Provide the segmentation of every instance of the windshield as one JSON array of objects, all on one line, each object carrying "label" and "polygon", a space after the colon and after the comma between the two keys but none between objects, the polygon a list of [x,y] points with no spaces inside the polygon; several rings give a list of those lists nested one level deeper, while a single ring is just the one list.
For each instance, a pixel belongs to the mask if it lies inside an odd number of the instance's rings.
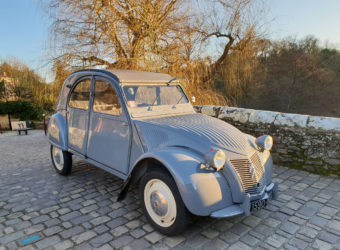
[{"label": "windshield", "polygon": [[123,89],[125,96],[127,100],[127,104],[129,108],[134,108],[154,106],[169,105],[183,104],[188,103],[188,99],[186,97],[183,91],[179,85],[131,85],[127,86],[124,86]]}]

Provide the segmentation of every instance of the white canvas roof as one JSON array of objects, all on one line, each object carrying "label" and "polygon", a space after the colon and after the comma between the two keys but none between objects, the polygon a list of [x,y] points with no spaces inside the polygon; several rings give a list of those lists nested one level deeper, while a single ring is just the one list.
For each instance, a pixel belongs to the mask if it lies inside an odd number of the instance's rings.
[{"label": "white canvas roof", "polygon": [[117,76],[122,83],[130,83],[155,82],[167,82],[174,78],[170,76],[170,75],[162,73],[148,72],[129,70],[112,69],[108,70],[106,70]]}]

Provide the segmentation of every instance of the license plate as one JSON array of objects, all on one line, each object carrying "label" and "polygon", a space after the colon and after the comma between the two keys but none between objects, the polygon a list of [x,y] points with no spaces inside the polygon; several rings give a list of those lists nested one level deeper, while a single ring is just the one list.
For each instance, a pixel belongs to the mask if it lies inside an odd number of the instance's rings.
[{"label": "license plate", "polygon": [[264,200],[260,200],[252,202],[251,201],[251,205],[250,210],[252,211],[256,211],[266,207],[267,205],[267,199],[262,199]]}]

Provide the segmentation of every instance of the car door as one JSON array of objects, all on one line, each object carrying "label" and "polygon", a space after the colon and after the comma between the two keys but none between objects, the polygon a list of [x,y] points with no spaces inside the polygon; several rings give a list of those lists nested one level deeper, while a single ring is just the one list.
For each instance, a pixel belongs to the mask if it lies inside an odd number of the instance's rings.
[{"label": "car door", "polygon": [[130,139],[130,129],[128,125],[126,114],[124,112],[116,91],[111,83],[107,79],[99,77],[95,77],[94,82],[93,102],[91,111],[88,143],[87,148],[87,156],[92,159],[122,173],[127,174],[128,172],[128,163]]},{"label": "car door", "polygon": [[89,113],[89,109],[91,86],[91,77],[86,77],[78,81],[75,86],[72,90],[68,101],[67,110],[68,136],[69,147],[74,150],[82,154],[82,155],[86,155],[86,145],[88,133]]}]

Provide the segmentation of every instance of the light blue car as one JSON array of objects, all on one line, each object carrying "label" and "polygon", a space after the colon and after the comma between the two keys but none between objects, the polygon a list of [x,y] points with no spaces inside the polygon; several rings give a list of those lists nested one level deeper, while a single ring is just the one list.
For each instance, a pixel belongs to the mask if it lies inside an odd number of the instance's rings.
[{"label": "light blue car", "polygon": [[125,181],[117,200],[123,200],[131,184],[139,183],[139,196],[141,205],[148,222],[158,231],[167,235],[179,234],[188,226],[190,214],[220,218],[242,215],[248,216],[251,212],[265,207],[270,198],[277,199],[278,193],[278,184],[272,182],[272,171],[273,165],[270,153],[273,141],[271,136],[254,137],[244,133],[224,121],[195,112],[177,79],[166,74],[121,70],[92,70],[77,71],[68,77],[62,88],[55,114],[51,117],[48,128],[48,137],[51,144],[51,157],[54,168],[61,175],[70,174],[72,165],[72,154],[100,168],[121,178]]}]

